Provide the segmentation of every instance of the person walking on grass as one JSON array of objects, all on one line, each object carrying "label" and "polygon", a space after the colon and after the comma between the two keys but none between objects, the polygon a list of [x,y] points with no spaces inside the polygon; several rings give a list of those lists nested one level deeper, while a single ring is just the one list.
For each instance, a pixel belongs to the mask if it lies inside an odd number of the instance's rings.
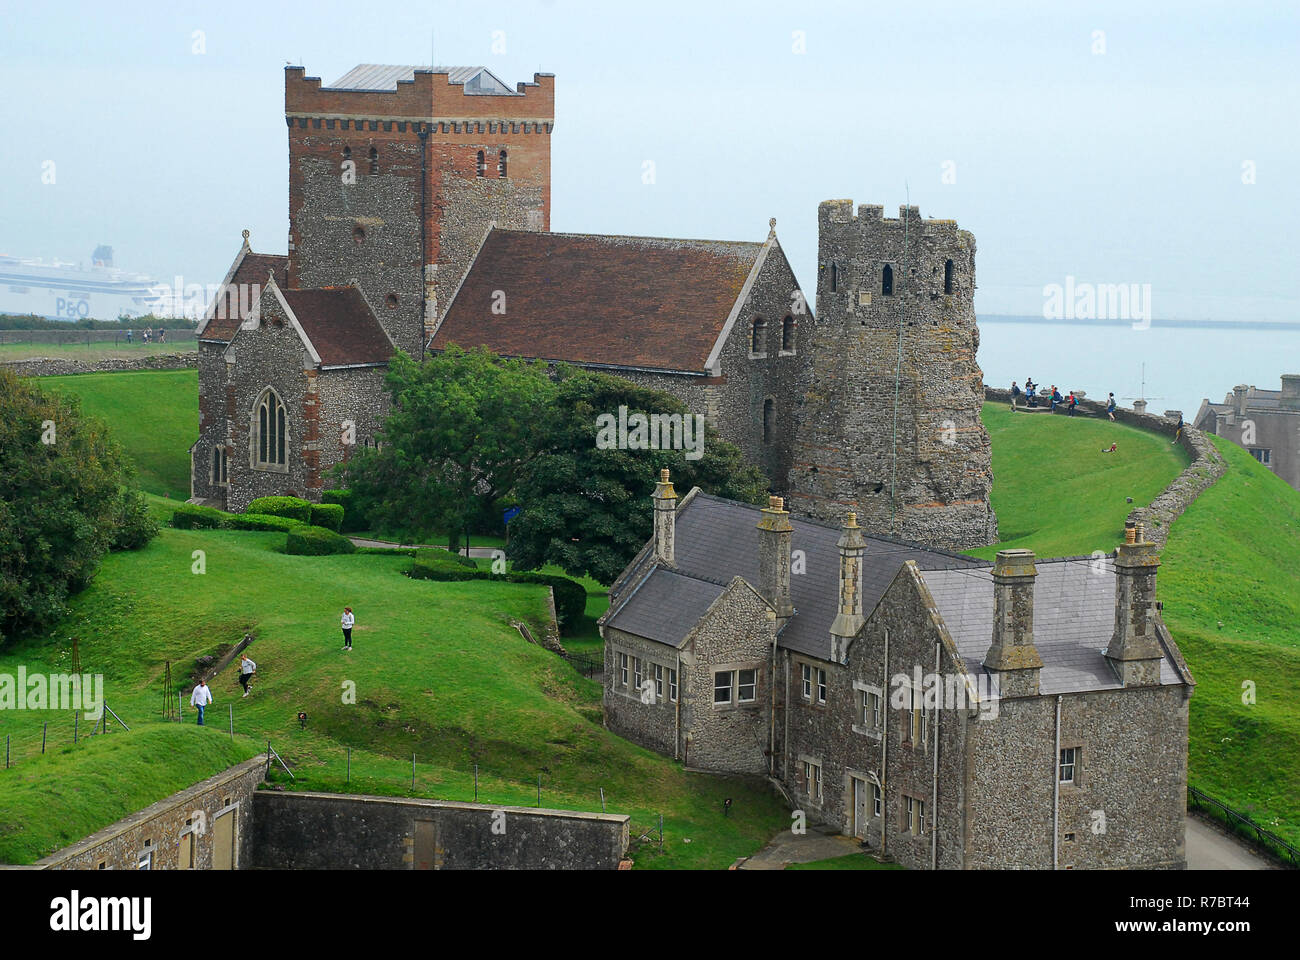
[{"label": "person walking on grass", "polygon": [[1073,416],[1078,403],[1078,401],[1073,391],[1071,391],[1068,398],[1068,403],[1067,416]]},{"label": "person walking on grass", "polygon": [[1014,412],[1016,404],[1021,395],[1021,390],[1016,381],[1013,381],[1011,389],[1011,408]]},{"label": "person walking on grass", "polygon": [[213,702],[212,694],[204,680],[200,679],[194,688],[191,697],[191,705],[197,709],[197,725],[204,725],[204,719],[205,707]]},{"label": "person walking on grass", "polygon": [[245,653],[241,653],[241,661],[239,681],[243,689],[243,697],[249,696],[249,686],[256,670],[256,663]]},{"label": "person walking on grass", "polygon": [[355,620],[351,607],[345,607],[344,611],[341,618],[341,626],[344,638],[344,644],[343,651],[350,651],[352,648],[352,642],[351,635]]},{"label": "person walking on grass", "polygon": [[1108,396],[1106,411],[1108,417],[1112,422],[1115,421],[1116,402],[1112,391]]}]

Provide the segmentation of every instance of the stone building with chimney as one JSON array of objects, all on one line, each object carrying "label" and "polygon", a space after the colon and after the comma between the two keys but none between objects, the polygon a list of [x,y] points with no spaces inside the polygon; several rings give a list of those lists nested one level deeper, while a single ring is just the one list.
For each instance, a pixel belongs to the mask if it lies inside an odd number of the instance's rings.
[{"label": "stone building with chimney", "polygon": [[1253,457],[1296,489],[1300,489],[1300,374],[1282,375],[1280,390],[1261,389],[1252,385],[1238,384],[1220,405],[1204,399],[1192,423],[1195,428],[1230,440],[1250,453]]},{"label": "stone building with chimney", "polygon": [[609,609],[599,622],[606,649],[605,721],[609,729],[696,769],[766,776],[804,816],[861,839],[867,847],[910,868],[1183,868],[1188,708],[1194,682],[1156,604],[1157,555],[1138,524],[1128,524],[1124,542],[1110,556],[1038,560],[1027,550],[1005,550],[989,562],[865,533],[850,512],[840,526],[791,516],[777,497],[764,509],[692,492],[679,499],[666,474],[654,490],[654,536],[611,588]]}]

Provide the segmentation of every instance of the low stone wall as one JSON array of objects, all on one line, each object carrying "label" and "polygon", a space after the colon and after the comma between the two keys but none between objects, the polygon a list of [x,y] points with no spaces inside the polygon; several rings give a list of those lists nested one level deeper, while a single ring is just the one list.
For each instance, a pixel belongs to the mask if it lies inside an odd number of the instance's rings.
[{"label": "low stone wall", "polygon": [[261,791],[254,798],[252,868],[270,869],[616,869],[629,844],[629,817],[622,815],[354,795]]},{"label": "low stone wall", "polygon": [[[1162,548],[1167,541],[1171,525],[1202,492],[1218,480],[1226,470],[1226,464],[1221,455],[1204,433],[1185,423],[1177,439],[1192,461],[1150,505],[1136,508],[1130,512],[1128,519],[1143,523],[1148,540]],[[1177,423],[1161,415],[1140,412],[1118,406],[1115,411],[1115,421],[1128,424],[1174,439]],[[985,397],[988,402],[1012,403],[1009,389],[992,387],[985,385]],[[1105,417],[1105,403],[1084,398],[1079,403],[1079,407],[1096,416]],[[1061,404],[1054,415],[1067,416],[1066,408]]]},{"label": "low stone wall", "polygon": [[[254,793],[264,774],[266,758],[262,756],[241,763],[154,804],[78,842],[38,861],[30,869],[52,870],[139,869],[142,860],[148,857],[150,869],[213,869],[216,862],[216,844],[219,838],[231,844],[229,866],[235,870],[249,861]],[[223,824],[230,830],[218,826],[218,818],[234,817]]]},{"label": "low stone wall", "polygon": [[196,369],[198,364],[197,352],[176,354],[153,354],[136,358],[106,358],[91,360],[40,357],[17,361],[0,362],[0,368],[5,368],[22,377],[53,376],[76,374],[154,370]]}]

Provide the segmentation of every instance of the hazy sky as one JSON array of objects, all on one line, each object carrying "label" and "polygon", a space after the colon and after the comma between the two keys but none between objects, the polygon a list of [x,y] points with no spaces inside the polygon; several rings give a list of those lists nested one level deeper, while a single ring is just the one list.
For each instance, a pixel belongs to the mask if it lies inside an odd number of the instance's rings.
[{"label": "hazy sky", "polygon": [[[1300,15],[1292,3],[1008,3],[516,2],[108,3],[4,3],[0,10],[0,253],[86,261],[97,242],[113,245],[119,266],[194,283],[221,279],[247,227],[258,251],[284,252],[287,232],[287,143],[283,112],[283,66],[293,62],[328,83],[358,63],[485,64],[511,85],[538,70],[557,74],[552,229],[761,241],[771,215],[802,284],[814,284],[817,202],[836,197],[883,204],[894,215],[909,191],[924,216],[953,218],[976,235],[980,312],[1040,314],[1046,283],[1149,283],[1155,317],[1300,320],[1296,240],[1300,207]],[[641,182],[646,160],[655,163],[655,184]],[[45,161],[54,161],[55,183],[41,183]]]}]

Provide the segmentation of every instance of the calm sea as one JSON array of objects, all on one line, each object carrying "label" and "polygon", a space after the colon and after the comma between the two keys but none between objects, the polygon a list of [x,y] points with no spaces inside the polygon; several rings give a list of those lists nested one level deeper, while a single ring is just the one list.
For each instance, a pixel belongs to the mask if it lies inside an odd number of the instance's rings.
[{"label": "calm sea", "polygon": [[1262,389],[1279,389],[1282,373],[1300,373],[1300,324],[1194,323],[1152,320],[1149,329],[1135,331],[1131,323],[1118,324],[1093,321],[1057,322],[1035,318],[979,317],[980,345],[978,356],[986,384],[1009,387],[1013,379],[1022,386],[1027,376],[1047,387],[1054,383],[1064,392],[1082,388],[1090,399],[1103,399],[1112,390],[1124,407],[1143,394],[1149,400],[1148,412],[1161,413],[1167,409],[1180,409],[1190,421],[1204,398],[1220,403],[1236,383],[1250,383]]}]

